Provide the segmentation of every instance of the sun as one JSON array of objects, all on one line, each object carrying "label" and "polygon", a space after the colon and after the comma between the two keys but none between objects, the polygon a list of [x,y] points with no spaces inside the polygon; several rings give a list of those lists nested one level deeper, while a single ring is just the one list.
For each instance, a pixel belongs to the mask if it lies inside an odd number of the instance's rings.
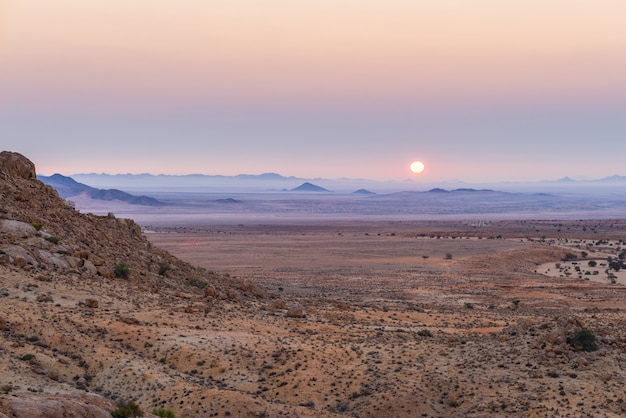
[{"label": "sun", "polygon": [[410,164],[410,171],[415,174],[419,174],[423,172],[425,168],[425,167],[423,163],[419,161],[415,161]]}]

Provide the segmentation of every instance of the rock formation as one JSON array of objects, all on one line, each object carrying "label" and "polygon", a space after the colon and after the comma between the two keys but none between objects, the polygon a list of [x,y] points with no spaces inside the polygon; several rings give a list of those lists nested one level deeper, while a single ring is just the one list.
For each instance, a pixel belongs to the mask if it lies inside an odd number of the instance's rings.
[{"label": "rock formation", "polygon": [[32,179],[36,178],[35,164],[22,155],[16,152],[2,151],[0,154],[0,172],[8,176],[26,179]]}]

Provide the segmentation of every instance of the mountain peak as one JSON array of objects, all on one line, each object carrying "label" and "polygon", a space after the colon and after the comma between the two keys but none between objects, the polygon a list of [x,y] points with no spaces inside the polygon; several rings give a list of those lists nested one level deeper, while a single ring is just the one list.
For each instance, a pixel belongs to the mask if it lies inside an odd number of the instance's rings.
[{"label": "mountain peak", "polygon": [[291,191],[295,191],[316,192],[329,192],[329,190],[309,182],[304,182],[304,183],[297,187],[293,189],[291,189]]}]

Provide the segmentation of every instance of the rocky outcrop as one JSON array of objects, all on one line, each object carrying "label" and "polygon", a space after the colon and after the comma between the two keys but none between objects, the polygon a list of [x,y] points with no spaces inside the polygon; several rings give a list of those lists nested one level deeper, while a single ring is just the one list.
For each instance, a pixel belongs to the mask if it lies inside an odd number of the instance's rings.
[{"label": "rocky outcrop", "polygon": [[[29,159],[17,153],[5,151],[0,154],[0,264],[15,267],[36,274],[78,275],[85,279],[115,279],[119,276],[132,282],[156,281],[161,286],[174,287],[184,285],[191,280],[208,285],[223,300],[229,299],[239,301],[266,297],[265,290],[250,282],[208,272],[184,262],[152,245],[143,234],[140,226],[130,219],[118,218],[110,212],[106,217],[80,213],[60,197],[54,189],[35,178],[35,166]],[[121,265],[128,270],[120,275],[116,268]],[[203,296],[199,288],[199,297]]]},{"label": "rocky outcrop", "polygon": [[116,409],[116,404],[112,400],[106,399],[100,396],[87,394],[73,395],[44,395],[25,393],[21,393],[0,399],[0,418],[3,412],[7,416],[19,418],[111,418],[111,412]]},{"label": "rocky outcrop", "polygon": [[19,153],[6,151],[2,151],[0,154],[0,172],[8,176],[21,178],[24,179],[36,179],[36,174],[35,165],[28,159]]}]

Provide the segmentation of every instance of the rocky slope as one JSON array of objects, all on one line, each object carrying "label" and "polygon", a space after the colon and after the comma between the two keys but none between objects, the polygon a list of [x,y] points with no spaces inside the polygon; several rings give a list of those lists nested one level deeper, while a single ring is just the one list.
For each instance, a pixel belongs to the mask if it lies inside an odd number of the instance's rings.
[{"label": "rocky slope", "polygon": [[[129,366],[119,362],[138,361],[127,353],[129,347],[114,342],[108,357],[99,357],[108,334],[113,328],[127,334],[142,321],[139,317],[142,312],[174,305],[184,312],[201,311],[206,307],[229,303],[244,304],[265,296],[265,291],[252,283],[196,268],[153,246],[143,235],[140,227],[131,220],[116,218],[112,213],[105,217],[79,213],[62,199],[54,189],[37,180],[34,164],[22,155],[5,151],[0,154],[0,330],[0,393],[0,415],[24,417],[49,416],[107,416],[115,403],[110,398],[124,399],[139,398],[138,394],[127,388],[128,378],[120,371]],[[106,396],[86,396],[100,379],[98,391]],[[108,376],[112,369],[118,370],[117,376]]]}]

